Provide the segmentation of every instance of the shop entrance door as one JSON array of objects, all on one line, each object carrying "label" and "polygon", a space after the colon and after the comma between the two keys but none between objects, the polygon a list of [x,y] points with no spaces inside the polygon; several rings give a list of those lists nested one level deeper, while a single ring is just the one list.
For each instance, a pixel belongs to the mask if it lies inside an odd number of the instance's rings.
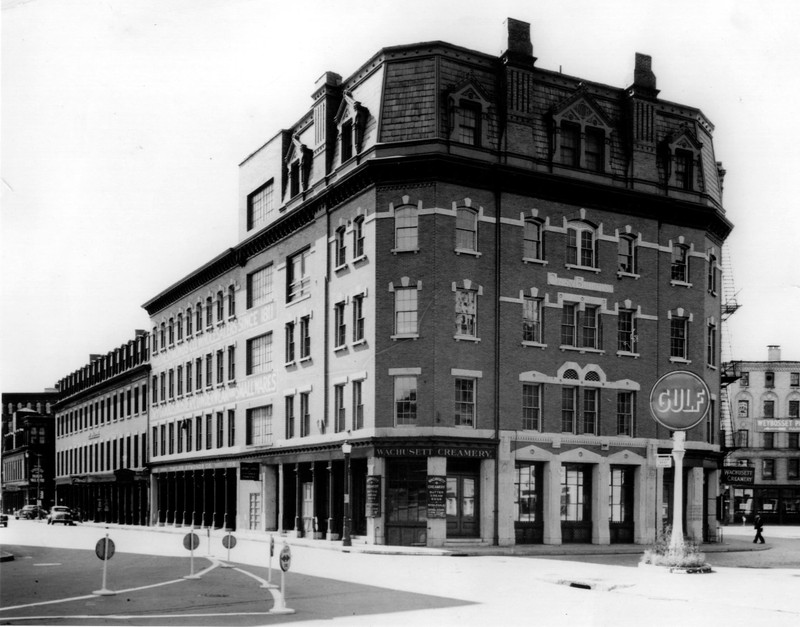
[{"label": "shop entrance door", "polygon": [[447,538],[463,538],[478,537],[479,533],[478,514],[478,474],[448,474],[447,481],[446,509],[447,517]]}]

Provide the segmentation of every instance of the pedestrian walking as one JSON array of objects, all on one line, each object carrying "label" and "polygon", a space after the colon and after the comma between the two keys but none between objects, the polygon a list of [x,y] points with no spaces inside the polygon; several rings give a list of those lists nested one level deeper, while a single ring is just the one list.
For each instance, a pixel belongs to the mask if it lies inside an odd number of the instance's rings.
[{"label": "pedestrian walking", "polygon": [[762,535],[763,528],[763,524],[760,515],[756,515],[754,522],[754,526],[756,533],[753,543],[761,542],[759,543],[766,543]]}]

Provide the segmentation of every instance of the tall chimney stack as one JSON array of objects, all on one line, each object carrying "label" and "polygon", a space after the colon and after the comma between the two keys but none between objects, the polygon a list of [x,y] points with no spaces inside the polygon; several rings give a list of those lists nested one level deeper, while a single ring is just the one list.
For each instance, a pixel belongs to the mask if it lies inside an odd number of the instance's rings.
[{"label": "tall chimney stack", "polygon": [[773,361],[781,361],[781,351],[779,345],[768,345],[768,361],[772,362]]}]

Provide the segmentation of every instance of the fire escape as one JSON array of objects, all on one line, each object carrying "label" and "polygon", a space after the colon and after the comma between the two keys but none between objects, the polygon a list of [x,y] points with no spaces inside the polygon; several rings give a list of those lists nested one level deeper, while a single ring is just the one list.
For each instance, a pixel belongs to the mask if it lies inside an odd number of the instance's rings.
[{"label": "fire escape", "polygon": [[728,393],[728,386],[741,377],[741,361],[733,361],[730,332],[727,321],[740,307],[735,289],[728,245],[722,245],[722,282],[721,327],[721,344],[722,356],[720,409],[721,413],[722,449],[726,456],[741,446],[736,437],[737,431],[733,411]]}]

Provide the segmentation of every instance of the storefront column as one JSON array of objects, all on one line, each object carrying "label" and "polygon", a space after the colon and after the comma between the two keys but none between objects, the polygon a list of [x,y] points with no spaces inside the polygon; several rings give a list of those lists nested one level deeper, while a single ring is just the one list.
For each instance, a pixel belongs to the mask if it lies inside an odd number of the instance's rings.
[{"label": "storefront column", "polygon": [[550,462],[545,464],[543,472],[543,520],[544,524],[543,537],[543,544],[562,544],[561,523],[561,471],[562,465],[559,459],[555,458]]},{"label": "storefront column", "polygon": [[636,466],[634,474],[634,542],[638,544],[646,544],[654,542],[655,538],[656,496],[655,484],[657,476],[657,469],[648,464]]},{"label": "storefront column", "polygon": [[609,497],[610,491],[610,467],[606,459],[592,466],[592,482],[593,486],[592,495],[592,544],[610,544],[610,531],[609,527],[610,513]]},{"label": "storefront column", "polygon": [[[511,438],[507,435],[503,435],[500,440],[497,453],[499,457],[498,461],[499,475],[497,483],[498,488],[497,509],[498,520],[497,522],[498,546],[510,546],[515,544],[514,511],[514,497],[516,470],[514,457],[511,451]],[[494,464],[494,459],[490,463]]]},{"label": "storefront column", "polygon": [[718,515],[721,518],[717,511],[717,507],[719,494],[719,470],[714,469],[704,473],[706,485],[707,513],[705,524],[708,530],[709,535],[711,540],[716,540],[718,528]]},{"label": "storefront column", "polygon": [[702,542],[703,538],[703,491],[704,469],[701,467],[685,468],[687,479],[686,510],[685,514],[686,522],[686,528],[685,533],[691,539],[698,542]]},{"label": "storefront column", "polygon": [[284,485],[284,464],[278,464],[278,496],[277,503],[278,507],[277,528],[278,533],[283,533],[284,531],[283,525],[284,515],[284,500],[285,496]]},{"label": "storefront column", "polygon": [[295,512],[294,527],[295,537],[303,537],[303,531],[302,508],[303,502],[301,472],[301,467],[300,463],[296,463],[294,468],[295,472]]},{"label": "storefront column", "polygon": [[376,517],[367,517],[367,536],[371,541],[372,544],[381,545],[385,544],[385,513],[386,509],[385,505],[386,491],[385,458],[377,457],[369,457],[367,464],[367,476],[380,477],[380,490],[381,500],[379,501],[380,509],[380,515]]},{"label": "storefront column", "polygon": [[263,477],[262,494],[262,508],[263,514],[262,531],[272,531],[277,528],[276,521],[280,519],[278,512],[279,503],[278,490],[278,471],[274,465],[262,465],[261,470],[261,476]]},{"label": "storefront column", "polygon": [[[446,518],[440,518],[430,519],[427,520],[427,546],[432,547],[442,547],[446,543],[447,537],[447,522]],[[447,476],[447,457],[427,457],[427,476]]]},{"label": "storefront column", "polygon": [[328,512],[329,516],[327,520],[327,527],[326,540],[339,540],[339,533],[335,532],[338,527],[334,518],[334,493],[333,461],[329,460],[326,467],[328,475],[328,494],[327,498],[328,502]]}]

